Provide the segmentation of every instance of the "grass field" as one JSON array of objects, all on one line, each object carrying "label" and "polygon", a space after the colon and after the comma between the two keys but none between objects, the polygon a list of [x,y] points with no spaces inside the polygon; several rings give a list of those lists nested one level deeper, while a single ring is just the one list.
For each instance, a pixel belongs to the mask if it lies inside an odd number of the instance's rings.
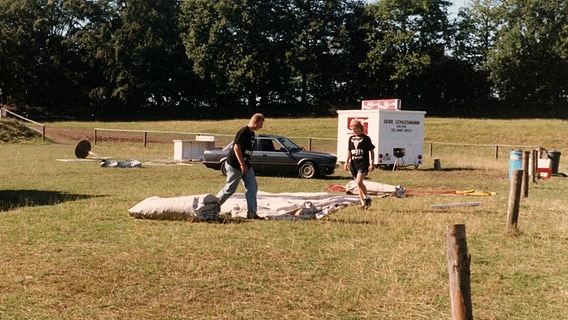
[{"label": "grass field", "polygon": [[[491,148],[440,146],[421,168],[392,171],[374,170],[368,179],[433,194],[376,199],[368,212],[351,206],[318,221],[269,221],[227,220],[217,223],[139,220],[128,216],[128,209],[149,196],[171,197],[216,192],[224,185],[224,176],[199,164],[169,164],[161,160],[173,158],[173,143],[143,145],[136,142],[105,142],[95,145],[92,152],[117,159],[134,159],[153,164],[133,169],[101,168],[96,161],[57,161],[74,158],[74,144],[35,140],[22,143],[0,143],[0,319],[417,319],[450,319],[446,244],[446,227],[455,224],[465,224],[471,263],[471,283],[474,318],[479,319],[567,319],[568,309],[568,267],[565,256],[568,251],[568,211],[567,207],[568,178],[557,176],[530,184],[529,197],[521,199],[517,234],[506,233],[506,218],[509,187],[508,170],[509,164],[508,149],[496,161]],[[475,120],[426,118],[425,141],[533,146],[568,151],[568,122],[560,120]],[[101,127],[140,130],[160,130],[233,134],[246,120],[224,121],[185,121],[130,123],[52,123],[47,126],[85,130]],[[262,132],[298,137],[310,136],[327,138],[336,136],[337,119],[268,119]],[[260,190],[270,192],[323,192],[331,184],[346,184],[350,179],[344,171],[321,180],[275,177],[258,177]],[[469,189],[497,192],[494,196],[469,197],[440,195],[436,191]],[[465,202],[482,201],[482,206],[433,209],[432,204]],[[567,160],[561,156],[559,172],[568,172]],[[433,170],[433,158],[441,159],[442,171]]]}]

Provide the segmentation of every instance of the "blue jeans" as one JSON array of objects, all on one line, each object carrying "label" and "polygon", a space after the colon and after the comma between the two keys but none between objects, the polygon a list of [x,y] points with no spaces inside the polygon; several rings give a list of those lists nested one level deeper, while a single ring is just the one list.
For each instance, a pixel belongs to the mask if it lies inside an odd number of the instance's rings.
[{"label": "blue jeans", "polygon": [[250,167],[245,175],[243,175],[241,170],[237,169],[226,163],[225,164],[226,172],[227,174],[226,185],[221,189],[217,195],[221,205],[232,195],[234,194],[238,186],[240,180],[242,180],[245,188],[245,196],[247,203],[247,210],[249,214],[256,214],[257,210],[257,199],[258,185],[254,171],[252,167]]}]

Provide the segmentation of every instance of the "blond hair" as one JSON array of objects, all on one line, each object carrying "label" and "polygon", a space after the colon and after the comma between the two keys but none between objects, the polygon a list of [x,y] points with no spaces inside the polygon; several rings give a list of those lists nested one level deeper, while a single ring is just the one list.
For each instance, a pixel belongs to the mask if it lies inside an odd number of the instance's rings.
[{"label": "blond hair", "polygon": [[251,118],[251,120],[256,121],[264,121],[265,119],[262,113],[255,113]]},{"label": "blond hair", "polygon": [[350,127],[353,126],[357,126],[361,128],[363,128],[363,124],[362,124],[361,120],[357,119],[352,119],[350,123]]}]

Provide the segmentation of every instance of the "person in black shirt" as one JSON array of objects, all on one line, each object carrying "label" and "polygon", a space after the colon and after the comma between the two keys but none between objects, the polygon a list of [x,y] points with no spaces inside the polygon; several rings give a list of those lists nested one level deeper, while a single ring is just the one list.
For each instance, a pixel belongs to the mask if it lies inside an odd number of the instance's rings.
[{"label": "person in black shirt", "polygon": [[265,120],[262,114],[256,113],[251,118],[247,126],[240,129],[237,133],[234,140],[233,146],[230,150],[226,160],[225,167],[227,175],[226,184],[217,195],[221,205],[235,192],[241,179],[245,188],[245,196],[247,203],[247,218],[252,219],[263,219],[257,215],[257,199],[258,185],[254,171],[250,164],[250,159],[253,152],[255,140],[255,135],[254,131],[261,129]]},{"label": "person in black shirt", "polygon": [[368,194],[367,189],[363,181],[367,174],[374,169],[374,162],[375,156],[374,151],[375,147],[372,142],[369,136],[363,133],[363,125],[359,119],[353,119],[350,123],[350,127],[354,134],[349,137],[348,146],[347,158],[344,165],[344,170],[349,171],[357,184],[362,207],[363,209],[367,209],[371,204],[371,199]]}]

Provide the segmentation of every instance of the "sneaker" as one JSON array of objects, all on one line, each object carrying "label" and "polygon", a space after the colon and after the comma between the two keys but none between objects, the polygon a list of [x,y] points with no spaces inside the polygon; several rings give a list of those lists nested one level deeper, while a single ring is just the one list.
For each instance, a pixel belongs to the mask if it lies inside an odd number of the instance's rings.
[{"label": "sneaker", "polygon": [[265,218],[259,216],[255,213],[247,213],[247,219],[254,219],[261,220],[265,220]]},{"label": "sneaker", "polygon": [[372,199],[371,198],[367,198],[366,197],[365,202],[363,206],[364,209],[368,209],[370,206],[372,202]]}]

